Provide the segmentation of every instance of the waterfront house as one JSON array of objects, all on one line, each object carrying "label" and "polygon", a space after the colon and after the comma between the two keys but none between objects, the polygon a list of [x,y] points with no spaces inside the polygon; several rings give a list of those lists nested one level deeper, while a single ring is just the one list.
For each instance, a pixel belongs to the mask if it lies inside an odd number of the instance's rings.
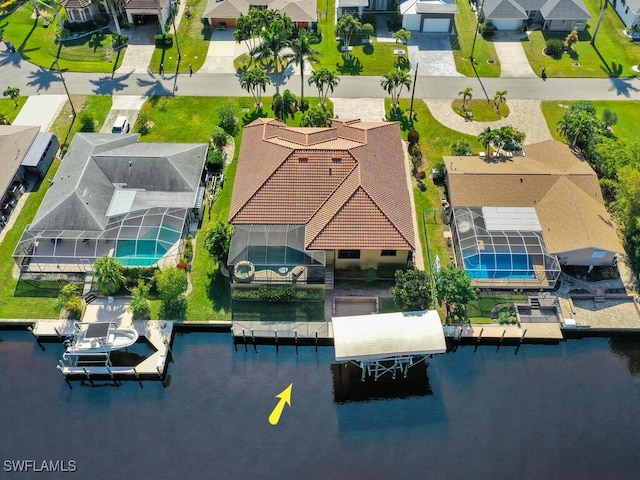
[{"label": "waterfront house", "polygon": [[448,190],[451,207],[451,221],[456,261],[469,272],[475,286],[495,288],[553,288],[563,265],[594,266],[610,265],[615,262],[615,256],[623,251],[612,220],[605,207],[597,176],[588,163],[567,145],[556,141],[548,141],[526,146],[526,156],[445,157]]},{"label": "waterfront house", "polygon": [[74,138],[31,224],[26,227],[13,255],[23,271],[44,272],[77,272],[90,271],[95,260],[106,255],[116,257],[123,265],[134,266],[175,265],[180,258],[181,240],[196,227],[202,213],[203,190],[201,179],[207,152],[207,144],[151,143],[139,143],[139,134],[111,134],[77,133]]},{"label": "waterfront house", "polygon": [[240,153],[229,218],[234,227],[228,261],[235,282],[324,283],[327,270],[331,274],[334,268],[377,268],[383,265],[406,266],[415,247],[408,179],[399,126],[397,122],[363,122],[359,120],[333,120],[331,128],[294,128],[274,119],[258,119],[245,127]]}]

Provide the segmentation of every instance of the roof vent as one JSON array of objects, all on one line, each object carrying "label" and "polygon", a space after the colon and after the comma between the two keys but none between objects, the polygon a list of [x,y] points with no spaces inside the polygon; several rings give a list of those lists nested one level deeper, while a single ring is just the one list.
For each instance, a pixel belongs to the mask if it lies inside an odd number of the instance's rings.
[{"label": "roof vent", "polygon": [[133,167],[132,166],[132,162],[130,159],[129,164],[129,168]]}]

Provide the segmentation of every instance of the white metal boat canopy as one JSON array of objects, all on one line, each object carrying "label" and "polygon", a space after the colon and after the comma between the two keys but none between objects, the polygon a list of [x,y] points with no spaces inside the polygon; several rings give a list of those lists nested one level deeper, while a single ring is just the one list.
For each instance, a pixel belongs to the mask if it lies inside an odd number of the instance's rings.
[{"label": "white metal boat canopy", "polygon": [[447,349],[441,321],[436,310],[429,311],[404,312],[332,318],[336,361],[354,360],[359,361],[381,360],[386,358],[404,355],[424,355],[436,353],[444,353]]}]

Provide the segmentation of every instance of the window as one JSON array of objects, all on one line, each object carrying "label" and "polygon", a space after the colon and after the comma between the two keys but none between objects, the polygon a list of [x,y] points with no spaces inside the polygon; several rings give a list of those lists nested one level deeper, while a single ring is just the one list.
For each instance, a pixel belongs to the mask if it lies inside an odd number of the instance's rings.
[{"label": "window", "polygon": [[299,163],[308,163],[308,157],[299,157]]},{"label": "window", "polygon": [[360,250],[339,250],[338,253],[338,258],[343,259],[359,259],[360,257]]},{"label": "window", "polygon": [[591,257],[593,259],[600,259],[605,257],[607,252],[606,251],[598,250],[594,250]]},{"label": "window", "polygon": [[341,164],[342,160],[340,157],[332,157],[332,162],[335,164]]},{"label": "window", "polygon": [[382,250],[381,252],[381,256],[386,257],[394,257],[397,255],[397,251],[395,250]]}]

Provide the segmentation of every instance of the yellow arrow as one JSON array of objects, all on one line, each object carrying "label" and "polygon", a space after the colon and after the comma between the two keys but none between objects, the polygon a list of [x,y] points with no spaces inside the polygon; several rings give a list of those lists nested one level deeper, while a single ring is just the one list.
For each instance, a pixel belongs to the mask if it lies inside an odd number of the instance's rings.
[{"label": "yellow arrow", "polygon": [[269,423],[272,425],[276,425],[279,421],[281,416],[284,409],[285,403],[291,406],[291,395],[293,382],[291,384],[275,397],[280,399],[269,416]]}]

